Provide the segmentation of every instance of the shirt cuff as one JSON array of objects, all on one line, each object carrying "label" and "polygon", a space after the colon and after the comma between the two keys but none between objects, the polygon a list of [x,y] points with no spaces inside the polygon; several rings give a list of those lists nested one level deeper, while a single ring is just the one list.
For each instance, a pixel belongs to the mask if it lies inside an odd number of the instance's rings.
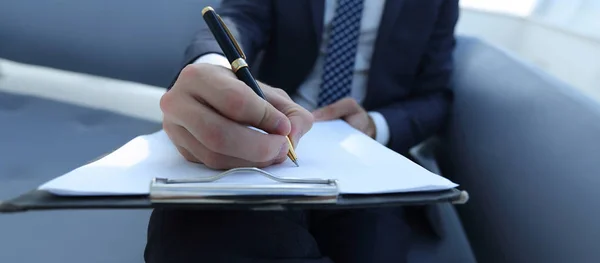
[{"label": "shirt cuff", "polygon": [[199,58],[194,61],[194,64],[205,63],[222,66],[226,68],[231,69],[231,66],[229,62],[225,56],[218,54],[214,53],[210,53],[199,57]]},{"label": "shirt cuff", "polygon": [[388,144],[390,135],[389,134],[389,128],[386,120],[381,113],[377,112],[368,112],[369,115],[372,119],[374,123],[376,130],[375,140],[383,145],[387,145]]}]

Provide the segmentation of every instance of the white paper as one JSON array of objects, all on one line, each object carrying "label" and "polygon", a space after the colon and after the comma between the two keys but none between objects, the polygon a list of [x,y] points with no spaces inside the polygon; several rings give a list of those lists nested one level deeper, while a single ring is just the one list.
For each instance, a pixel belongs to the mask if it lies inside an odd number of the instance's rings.
[{"label": "white paper", "polygon": [[[277,176],[297,178],[317,178],[338,179],[340,193],[353,194],[392,193],[418,191],[441,190],[453,188],[456,184],[425,169],[382,145],[341,121],[317,122],[301,140],[296,150],[300,166],[299,168],[289,161],[263,169]],[[137,137],[115,151],[99,160],[76,169],[44,184],[39,188],[58,195],[82,195],[86,196],[107,195],[140,195],[148,194],[151,180],[156,177],[172,179],[208,176],[217,174],[223,171],[209,169],[202,165],[186,161],[178,152],[166,134],[162,131]],[[241,173],[232,175],[212,183],[266,183],[273,182],[258,174]]]}]

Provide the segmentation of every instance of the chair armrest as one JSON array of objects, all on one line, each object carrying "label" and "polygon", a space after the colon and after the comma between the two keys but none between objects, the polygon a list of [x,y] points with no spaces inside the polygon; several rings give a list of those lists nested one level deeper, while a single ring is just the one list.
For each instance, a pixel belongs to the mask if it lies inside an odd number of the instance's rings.
[{"label": "chair armrest", "polygon": [[439,147],[439,138],[435,137],[432,137],[428,139],[410,149],[409,153],[413,160],[415,162],[431,172],[440,175],[442,174],[435,156],[436,149]]}]

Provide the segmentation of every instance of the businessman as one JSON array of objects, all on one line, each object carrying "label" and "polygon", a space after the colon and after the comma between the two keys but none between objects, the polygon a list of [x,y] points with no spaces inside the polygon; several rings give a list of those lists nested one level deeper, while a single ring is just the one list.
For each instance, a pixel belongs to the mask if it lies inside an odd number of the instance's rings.
[{"label": "businessman", "polygon": [[[448,84],[452,69],[452,54],[455,42],[454,29],[458,15],[458,0],[234,0],[225,0],[215,9],[222,16],[241,44],[253,69],[270,103],[266,103],[235,77],[208,28],[199,33],[186,52],[185,66],[170,89],[160,101],[164,115],[163,128],[185,159],[221,169],[242,166],[262,167],[285,161],[287,151],[286,134],[292,138],[294,145],[301,143],[301,137],[310,130],[314,121],[342,119],[387,147],[404,155],[409,149],[437,132],[445,120],[451,100]],[[406,221],[406,211],[402,208],[327,211],[252,212],[248,211],[208,211],[173,209],[155,209],[150,220],[145,257],[147,262],[405,262],[416,229]],[[247,128],[249,124],[267,131],[268,135]]]}]

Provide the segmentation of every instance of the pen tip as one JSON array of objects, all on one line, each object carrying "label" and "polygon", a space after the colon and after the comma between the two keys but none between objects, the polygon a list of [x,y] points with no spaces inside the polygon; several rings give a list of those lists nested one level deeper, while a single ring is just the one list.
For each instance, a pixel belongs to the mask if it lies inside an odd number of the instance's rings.
[{"label": "pen tip", "polygon": [[299,167],[297,160],[292,160],[297,167]]}]

